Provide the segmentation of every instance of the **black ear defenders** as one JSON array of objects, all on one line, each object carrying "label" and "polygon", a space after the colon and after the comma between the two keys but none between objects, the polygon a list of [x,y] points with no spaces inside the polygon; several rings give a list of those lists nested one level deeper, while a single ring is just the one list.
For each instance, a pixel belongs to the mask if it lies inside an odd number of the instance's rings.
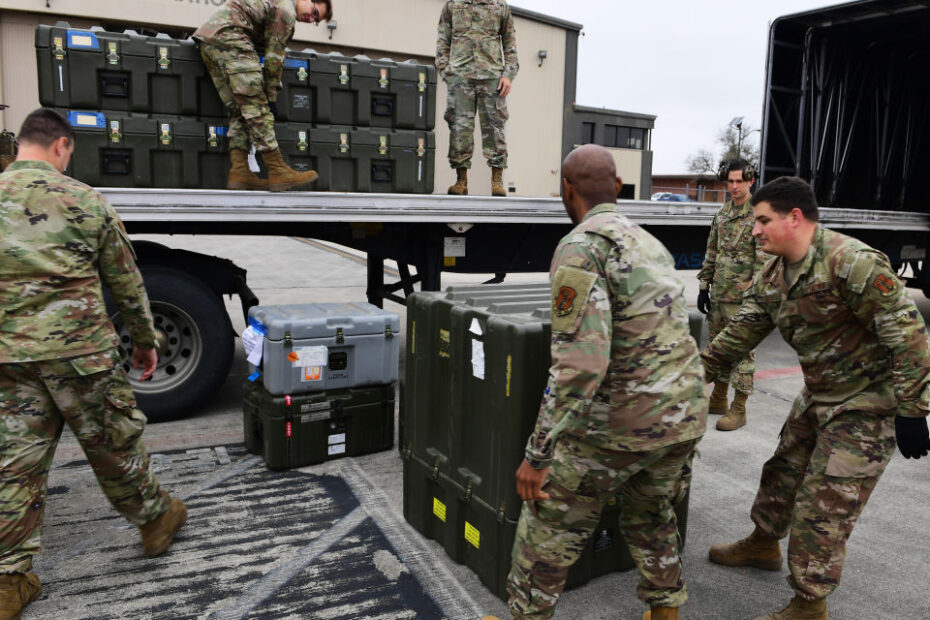
[{"label": "black ear defenders", "polygon": [[750,162],[740,168],[736,167],[735,162],[727,161],[721,163],[717,175],[719,180],[724,182],[728,181],[729,173],[734,170],[740,170],[742,181],[747,182],[753,181],[758,178],[758,174],[755,168]]}]

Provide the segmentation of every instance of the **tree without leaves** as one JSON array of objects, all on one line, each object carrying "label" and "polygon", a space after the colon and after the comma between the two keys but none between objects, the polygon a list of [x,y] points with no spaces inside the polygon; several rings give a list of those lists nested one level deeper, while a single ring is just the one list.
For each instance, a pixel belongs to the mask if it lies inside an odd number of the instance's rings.
[{"label": "tree without leaves", "polygon": [[[717,151],[704,148],[700,149],[695,153],[688,156],[685,163],[689,172],[700,174],[716,174],[721,163],[741,157],[758,167],[760,154],[757,142],[758,130],[745,123],[741,126],[742,136],[742,141],[739,140],[740,133],[737,128],[728,126],[721,129],[718,133],[716,141],[717,145]],[[715,154],[719,152],[719,157]]]}]

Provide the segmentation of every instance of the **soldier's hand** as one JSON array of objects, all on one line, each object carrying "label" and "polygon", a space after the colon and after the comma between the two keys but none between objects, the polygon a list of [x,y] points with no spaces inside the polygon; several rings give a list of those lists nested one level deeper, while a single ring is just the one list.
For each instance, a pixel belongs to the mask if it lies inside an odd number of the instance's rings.
[{"label": "soldier's hand", "polygon": [[511,89],[511,80],[506,77],[501,77],[498,84],[497,89],[499,96],[503,98],[507,96]]},{"label": "soldier's hand", "polygon": [[516,480],[518,495],[525,501],[546,500],[550,498],[549,494],[542,491],[542,487],[544,484],[549,471],[549,467],[540,470],[534,469],[525,459],[519,467],[516,473]]},{"label": "soldier's hand", "polygon": [[132,358],[132,368],[136,370],[141,364],[143,372],[139,380],[144,381],[151,377],[157,366],[157,353],[155,349],[143,349],[138,347],[134,347]]},{"label": "soldier's hand", "polygon": [[703,314],[707,314],[710,308],[710,301],[709,290],[705,289],[699,292],[697,303],[697,307],[699,311]]},{"label": "soldier's hand", "polygon": [[930,432],[928,428],[927,419],[923,417],[916,418],[897,415],[895,419],[895,429],[898,446],[901,453],[905,458],[913,458],[917,459],[927,455],[930,450]]}]

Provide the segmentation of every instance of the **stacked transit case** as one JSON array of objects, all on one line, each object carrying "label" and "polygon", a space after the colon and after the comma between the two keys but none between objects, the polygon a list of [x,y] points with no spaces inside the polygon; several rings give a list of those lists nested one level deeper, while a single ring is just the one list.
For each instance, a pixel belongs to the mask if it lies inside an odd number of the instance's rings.
[{"label": "stacked transit case", "polygon": [[243,419],[246,447],[250,452],[261,455],[270,469],[286,469],[306,466],[339,457],[366,454],[392,448],[394,438],[394,407],[399,355],[399,319],[396,315],[366,303],[332,303],[252,307],[249,312],[249,327],[260,340],[257,345],[261,353],[260,360],[250,356],[250,376],[244,387]]},{"label": "stacked transit case", "polygon": [[[470,567],[493,593],[506,600],[505,585],[511,562],[511,551],[522,504],[516,491],[514,474],[523,459],[525,444],[534,428],[550,365],[550,289],[548,284],[457,286],[442,292],[418,292],[408,297],[405,375],[401,398],[399,447],[404,463],[403,511],[406,520],[419,532],[442,545],[449,557]],[[578,586],[597,576],[635,567],[617,526],[622,504],[618,496],[605,504],[602,517],[579,561],[569,572],[567,587]],[[686,534],[688,497],[675,506],[682,545]],[[693,321],[691,330],[700,329],[701,321]]]},{"label": "stacked transit case", "polygon": [[[95,27],[85,31],[61,22],[53,26],[39,25],[35,33],[40,102],[67,117],[79,135],[69,174],[90,185],[120,187],[159,187],[225,189],[228,166],[227,116],[194,40],[142,35],[130,29],[118,34]],[[284,160],[296,170],[316,169],[321,176],[310,189],[324,191],[432,193],[434,184],[436,74],[433,66],[356,56],[288,50],[277,105],[276,132]]]}]

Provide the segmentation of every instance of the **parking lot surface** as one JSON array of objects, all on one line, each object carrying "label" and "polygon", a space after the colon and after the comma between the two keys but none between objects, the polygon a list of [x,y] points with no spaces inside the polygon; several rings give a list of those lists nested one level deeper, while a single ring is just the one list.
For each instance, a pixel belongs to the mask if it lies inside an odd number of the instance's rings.
[{"label": "parking lot surface", "polygon": [[[213,401],[187,419],[148,425],[144,437],[163,485],[188,503],[191,516],[169,552],[158,559],[144,559],[137,532],[110,509],[69,430],[63,436],[50,477],[42,553],[35,568],[43,582],[43,595],[23,614],[23,619],[141,618],[163,619],[288,618],[352,619],[363,618],[480,618],[487,613],[508,618],[504,604],[492,595],[469,569],[451,562],[437,543],[425,540],[402,519],[402,461],[396,449],[283,472],[272,472],[243,446],[241,395],[247,369],[244,354],[239,350],[231,375]],[[748,401],[748,426],[731,433],[716,432],[713,416],[696,460],[683,561],[689,596],[682,618],[747,620],[783,607],[792,594],[785,580],[787,569],[778,572],[725,568],[707,561],[710,544],[736,540],[752,531],[749,514],[762,466],[777,444],[779,431],[802,381],[796,358],[776,333],[758,349],[756,390]],[[833,620],[930,619],[927,564],[930,550],[930,459],[909,462],[898,455],[887,469],[850,540],[843,583],[827,603]],[[249,284],[264,304],[365,300],[365,258],[351,251],[286,237],[150,237],[169,245],[229,258],[248,270]],[[639,619],[644,607],[635,595],[635,570],[600,577],[564,595],[556,619]],[[444,275],[443,284],[475,283],[491,276]],[[694,272],[681,272],[692,304],[698,295]],[[237,299],[227,302],[237,331],[245,327]],[[510,275],[507,282],[544,281],[546,274]],[[385,307],[399,313],[403,327],[404,307],[389,303]],[[930,316],[930,305],[917,293],[924,316]]]}]

